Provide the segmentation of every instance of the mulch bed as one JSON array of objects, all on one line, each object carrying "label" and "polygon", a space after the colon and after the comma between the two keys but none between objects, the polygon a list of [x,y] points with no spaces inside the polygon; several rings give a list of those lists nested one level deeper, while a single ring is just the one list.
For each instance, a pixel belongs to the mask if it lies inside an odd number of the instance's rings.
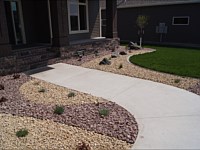
[{"label": "mulch bed", "polygon": [[[138,132],[138,126],[136,121],[134,117],[126,110],[120,106],[115,103],[111,102],[102,103],[96,104],[68,105],[64,106],[65,110],[63,114],[61,115],[54,114],[54,109],[56,106],[52,104],[48,105],[34,103],[28,100],[22,95],[20,94],[19,89],[22,84],[32,79],[24,74],[20,74],[20,79],[13,79],[13,76],[11,75],[0,77],[0,84],[4,85],[4,90],[0,90],[0,98],[4,96],[7,100],[3,102],[0,102],[0,113],[4,113],[16,115],[20,116],[24,116],[33,117],[39,119],[49,119],[61,123],[77,127],[98,133],[110,136],[125,141],[132,144],[135,142]],[[99,109],[103,108],[107,108],[110,112],[108,116],[102,117],[99,114]]]}]

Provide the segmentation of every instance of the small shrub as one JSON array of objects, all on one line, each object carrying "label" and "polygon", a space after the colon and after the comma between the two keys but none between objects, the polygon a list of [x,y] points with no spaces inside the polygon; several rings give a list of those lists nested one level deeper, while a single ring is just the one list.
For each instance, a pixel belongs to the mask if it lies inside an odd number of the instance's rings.
[{"label": "small shrub", "polygon": [[104,108],[105,109],[100,109],[99,111],[99,115],[102,117],[110,115],[109,114],[109,110]]},{"label": "small shrub", "polygon": [[56,114],[60,115],[64,113],[64,107],[62,106],[56,106],[56,108],[54,110],[54,114]]},{"label": "small shrub", "polygon": [[13,79],[17,79],[21,77],[20,76],[19,74],[14,74],[13,77]]},{"label": "small shrub", "polygon": [[79,143],[76,148],[76,150],[91,150],[91,149],[88,144],[87,144],[84,142],[80,143]]},{"label": "small shrub", "polygon": [[6,102],[8,100],[4,97],[1,97],[0,102],[1,103]]},{"label": "small shrub", "polygon": [[95,50],[94,54],[95,52],[95,56],[99,56],[99,51],[97,50]]},{"label": "small shrub", "polygon": [[17,130],[16,135],[18,137],[24,137],[28,135],[28,130],[26,129],[22,129],[18,131]]},{"label": "small shrub", "polygon": [[2,84],[0,84],[0,90],[4,90],[4,85]]},{"label": "small shrub", "polygon": [[118,68],[119,69],[123,68],[123,64],[120,64]]},{"label": "small shrub", "polygon": [[42,88],[37,91],[41,93],[47,92],[46,91],[46,89],[44,88]]},{"label": "small shrub", "polygon": [[180,79],[175,79],[174,81],[175,83],[179,83],[180,81]]},{"label": "small shrub", "polygon": [[71,92],[68,94],[68,98],[76,96],[75,95],[75,93],[74,92]]}]

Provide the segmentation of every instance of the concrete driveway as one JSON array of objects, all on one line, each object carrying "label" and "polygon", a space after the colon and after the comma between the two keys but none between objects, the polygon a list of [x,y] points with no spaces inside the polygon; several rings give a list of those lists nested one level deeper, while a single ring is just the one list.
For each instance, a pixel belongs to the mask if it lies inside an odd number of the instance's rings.
[{"label": "concrete driveway", "polygon": [[136,149],[200,149],[200,96],[178,88],[154,82],[126,76],[95,70],[60,63],[58,64],[50,65],[48,70],[31,75],[34,77],[40,79],[59,85],[76,90],[94,95],[95,96],[101,97],[117,103],[125,108],[134,115],[139,125],[139,134],[133,148]]}]

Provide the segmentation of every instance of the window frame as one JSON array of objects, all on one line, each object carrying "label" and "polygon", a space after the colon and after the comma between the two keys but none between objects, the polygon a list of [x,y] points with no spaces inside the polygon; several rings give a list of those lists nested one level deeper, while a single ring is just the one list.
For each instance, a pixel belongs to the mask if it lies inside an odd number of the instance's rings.
[{"label": "window frame", "polygon": [[[173,16],[172,23],[172,25],[176,25],[175,26],[177,25],[180,26],[178,25],[183,26],[188,26],[190,23],[190,17],[188,16]],[[174,21],[176,18],[187,18],[188,19],[188,23],[186,24],[175,24]]]},{"label": "window frame", "polygon": [[[79,2],[79,0],[78,0],[78,30],[75,31],[71,30],[71,26],[70,11],[70,4],[77,4],[77,3],[70,2],[70,0],[68,2],[68,20],[69,24],[68,22],[69,26],[69,34],[73,34],[84,33],[89,33],[89,22],[88,7],[88,0],[85,1],[87,2],[83,3]],[[81,5],[86,6],[86,28],[88,29],[84,30],[80,30],[80,21],[79,6]]]}]

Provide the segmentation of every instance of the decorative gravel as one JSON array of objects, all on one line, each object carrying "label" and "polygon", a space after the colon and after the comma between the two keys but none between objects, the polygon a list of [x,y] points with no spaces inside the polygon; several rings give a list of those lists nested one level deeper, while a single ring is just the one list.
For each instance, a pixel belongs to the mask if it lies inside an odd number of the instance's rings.
[{"label": "decorative gravel", "polygon": [[[170,85],[184,89],[194,92],[197,94],[199,94],[199,86],[197,86],[200,81],[199,79],[192,78],[186,77],[182,77],[175,75],[168,74],[155,71],[143,68],[128,62],[128,58],[133,55],[136,55],[151,52],[155,50],[149,49],[142,49],[144,50],[140,50],[132,51],[130,54],[127,50],[128,55],[120,55],[116,58],[111,58],[111,56],[110,54],[102,57],[100,58],[94,59],[88,62],[83,63],[81,66],[88,68],[101,70],[118,74],[126,75],[128,76],[135,77],[162,83]],[[107,58],[110,59],[111,63],[111,65],[99,65],[99,63],[103,58]],[[126,51],[125,48],[121,47],[119,51]],[[120,69],[119,70],[119,66],[122,64],[123,67]],[[177,78],[181,82],[176,83]]]},{"label": "decorative gravel", "polygon": [[[37,103],[46,104],[67,105],[76,104],[94,103],[103,102],[107,102],[104,99],[80,92],[79,92],[72,90],[43,81],[35,79],[28,82],[27,82],[20,87],[20,91],[28,100],[33,101]],[[70,97],[67,96],[71,93],[74,93],[74,96]],[[40,92],[41,89],[44,89],[44,92]]]},{"label": "decorative gravel", "polygon": [[[0,113],[12,114],[18,116],[22,116],[31,117],[42,120],[49,120],[71,126],[78,127],[85,130],[94,132],[116,138],[127,142],[131,144],[135,142],[138,132],[138,127],[137,123],[134,118],[130,113],[120,106],[112,102],[107,101],[100,98],[96,98],[90,95],[82,93],[75,91],[75,97],[66,97],[71,90],[67,89],[41,81],[33,79],[23,74],[19,74],[22,76],[18,79],[14,79],[10,76],[0,77],[0,84],[3,84],[5,88],[4,90],[0,90],[0,98],[4,97],[8,100],[0,103]],[[63,105],[64,109],[64,113],[61,115],[54,114],[54,110],[56,105]],[[105,108],[109,110],[109,115],[104,117],[99,116],[99,110]],[[37,98],[40,100],[31,100],[31,96],[39,94]],[[38,91],[38,86],[40,90],[40,86],[46,89],[44,93]],[[56,100],[50,99],[51,93],[55,93],[51,96]],[[60,101],[56,102],[57,100],[56,96],[59,96]],[[58,94],[60,89],[60,93],[64,93],[64,95]],[[76,102],[69,102],[72,101],[78,101]],[[23,94],[19,93],[21,92],[23,91]],[[64,91],[67,90],[66,94]],[[44,95],[47,91],[46,96]],[[19,92],[19,90],[20,86],[21,88]],[[37,90],[33,90],[36,88]],[[51,91],[47,89],[51,89]]]},{"label": "decorative gravel", "polygon": [[[40,120],[29,117],[20,117],[9,115],[4,114],[0,114],[0,149],[66,149],[75,150],[80,142],[84,142],[90,146],[91,150],[100,150],[104,149],[109,150],[117,150],[130,149],[132,145],[120,140],[93,132],[91,132],[78,128],[54,122],[50,120]],[[15,133],[21,129],[27,129],[29,133],[26,137],[22,137],[18,138]]]}]

